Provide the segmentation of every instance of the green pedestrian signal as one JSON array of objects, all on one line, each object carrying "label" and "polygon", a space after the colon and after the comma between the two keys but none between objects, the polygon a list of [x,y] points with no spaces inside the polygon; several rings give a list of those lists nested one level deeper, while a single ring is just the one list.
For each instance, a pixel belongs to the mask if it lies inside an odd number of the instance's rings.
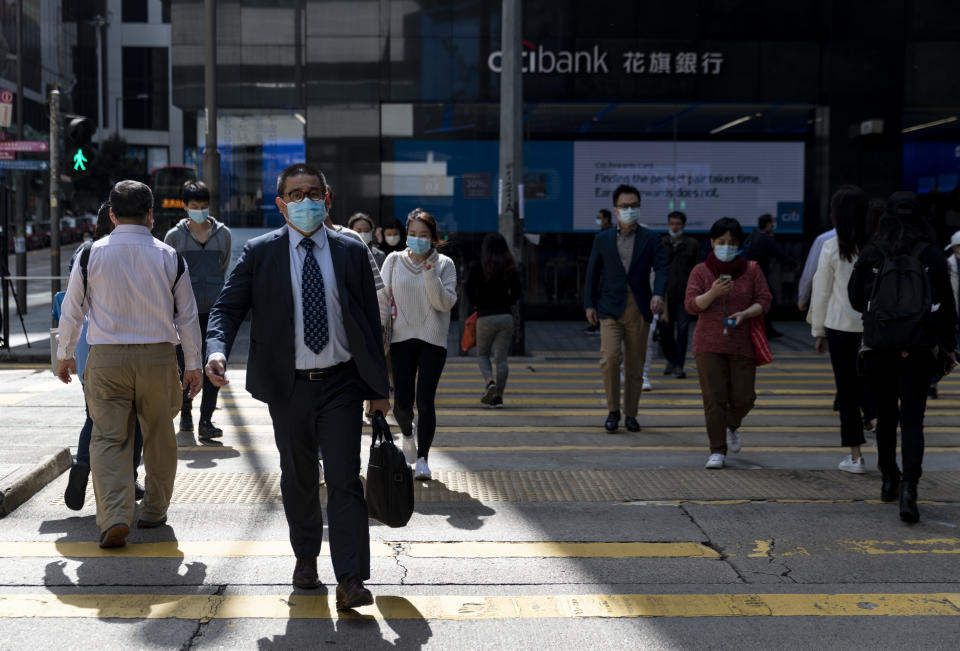
[{"label": "green pedestrian signal", "polygon": [[82,149],[78,149],[76,153],[73,158],[74,162],[74,171],[85,171],[88,160],[85,156]]}]

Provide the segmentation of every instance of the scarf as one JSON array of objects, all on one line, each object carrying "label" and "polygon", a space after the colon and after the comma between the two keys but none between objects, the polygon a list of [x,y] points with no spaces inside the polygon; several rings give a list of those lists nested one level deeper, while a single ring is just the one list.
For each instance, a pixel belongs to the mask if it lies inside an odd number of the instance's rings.
[{"label": "scarf", "polygon": [[745,273],[749,265],[749,261],[745,259],[742,255],[737,255],[732,262],[721,262],[715,255],[712,250],[708,255],[705,262],[706,266],[716,276],[723,274],[728,274],[735,280]]}]

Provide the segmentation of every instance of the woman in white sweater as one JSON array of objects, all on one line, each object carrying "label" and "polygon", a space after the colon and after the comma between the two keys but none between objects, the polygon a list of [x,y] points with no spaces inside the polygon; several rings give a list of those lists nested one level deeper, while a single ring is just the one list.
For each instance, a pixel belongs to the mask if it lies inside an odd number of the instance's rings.
[{"label": "woman in white sweater", "polygon": [[[450,320],[450,312],[457,300],[457,276],[454,261],[437,251],[438,238],[436,221],[433,216],[416,208],[407,218],[407,250],[392,253],[386,258],[381,271],[385,296],[380,300],[382,323],[392,320],[389,347],[395,391],[393,411],[403,435],[403,450],[409,463],[416,462],[415,479],[431,479],[428,457],[436,428],[435,396],[447,355],[447,336]],[[413,436],[413,409],[415,403],[418,412],[417,441]]]},{"label": "woman in white sweater", "polygon": [[[858,360],[863,330],[862,315],[853,309],[848,298],[848,284],[858,255],[869,239],[867,224],[868,197],[857,186],[843,185],[831,197],[830,211],[838,234],[824,243],[813,282],[808,320],[812,327],[812,335],[816,338],[815,351],[823,355],[828,347],[835,378],[841,423],[841,445],[850,447],[850,453],[838,466],[841,470],[858,474],[866,472],[860,446],[865,443],[864,430],[876,418],[871,412],[865,381],[858,371]],[[861,405],[865,406],[865,418],[861,421]]]}]

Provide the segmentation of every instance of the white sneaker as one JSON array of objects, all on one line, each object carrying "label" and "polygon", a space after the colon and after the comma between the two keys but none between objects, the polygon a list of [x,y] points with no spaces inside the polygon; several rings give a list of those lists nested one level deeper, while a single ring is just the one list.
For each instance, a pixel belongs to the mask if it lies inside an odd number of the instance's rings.
[{"label": "white sneaker", "polygon": [[416,462],[417,456],[417,444],[414,435],[402,435],[402,448],[407,463],[412,465]]},{"label": "white sneaker", "polygon": [[424,458],[419,458],[416,463],[414,475],[414,479],[419,480],[430,480],[432,477],[431,472]]},{"label": "white sneaker", "polygon": [[862,474],[866,473],[864,460],[862,455],[854,462],[851,455],[849,455],[843,459],[838,466],[840,470],[855,474]]},{"label": "white sneaker", "polygon": [[325,473],[323,464],[322,459],[319,463],[319,483],[321,486],[325,485]]},{"label": "white sneaker", "polygon": [[726,437],[728,452],[733,453],[739,453],[741,450],[741,438],[738,431],[727,428],[726,433]]},{"label": "white sneaker", "polygon": [[705,463],[705,468],[710,469],[720,469],[724,468],[725,463],[725,455],[717,453],[713,453],[715,454],[711,454],[706,464]]},{"label": "white sneaker", "polygon": [[653,386],[650,382],[645,376],[643,379],[642,387],[642,391],[645,392],[649,392],[653,390]]}]

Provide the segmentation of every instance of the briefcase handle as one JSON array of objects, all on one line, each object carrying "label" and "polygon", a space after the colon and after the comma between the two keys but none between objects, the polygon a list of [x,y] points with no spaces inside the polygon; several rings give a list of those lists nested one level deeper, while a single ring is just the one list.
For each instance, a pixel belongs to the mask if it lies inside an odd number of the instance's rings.
[{"label": "briefcase handle", "polygon": [[382,411],[376,410],[373,416],[372,431],[372,441],[375,446],[380,441],[389,441],[393,444],[394,440],[389,425]]}]

